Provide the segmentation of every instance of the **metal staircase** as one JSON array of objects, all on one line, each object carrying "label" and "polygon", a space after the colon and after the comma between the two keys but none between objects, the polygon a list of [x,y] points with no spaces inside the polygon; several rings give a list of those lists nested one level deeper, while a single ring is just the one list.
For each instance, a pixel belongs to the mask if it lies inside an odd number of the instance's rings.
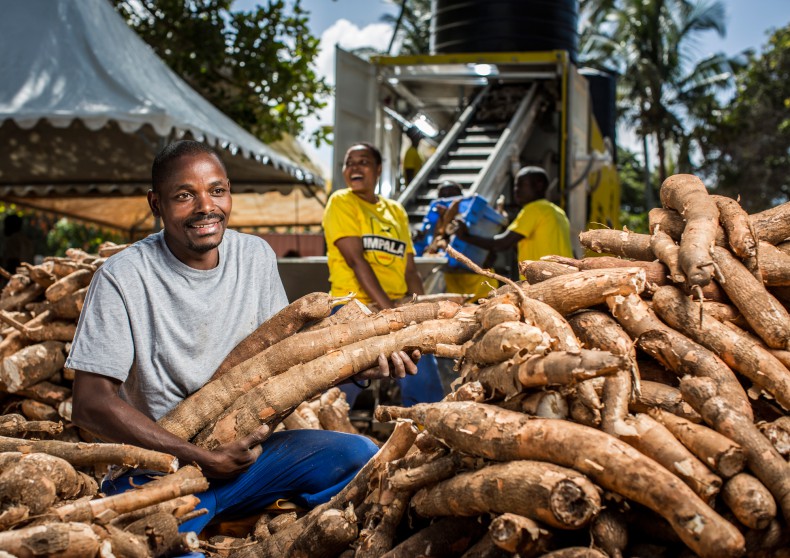
[{"label": "metal staircase", "polygon": [[531,133],[542,99],[537,92],[537,84],[513,88],[512,84],[505,95],[505,89],[486,86],[466,109],[445,136],[434,154],[397,199],[405,207],[412,225],[416,227],[427,213],[431,202],[437,198],[437,191],[442,182],[449,180],[459,183],[464,190],[465,195],[478,194],[493,202],[508,184],[507,177],[513,158],[517,159]]}]

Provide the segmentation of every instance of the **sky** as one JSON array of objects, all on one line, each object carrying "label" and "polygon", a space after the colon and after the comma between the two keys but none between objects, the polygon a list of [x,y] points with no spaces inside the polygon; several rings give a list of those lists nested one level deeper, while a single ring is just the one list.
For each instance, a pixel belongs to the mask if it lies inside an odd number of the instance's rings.
[{"label": "sky", "polygon": [[[395,4],[381,0],[302,0],[301,5],[309,14],[309,25],[313,34],[321,38],[321,51],[316,60],[318,74],[326,77],[328,83],[334,84],[334,47],[337,43],[346,50],[366,46],[372,46],[383,50],[387,48],[392,31],[390,26],[381,22],[381,17],[387,13],[397,15],[398,8]],[[790,22],[790,0],[723,0],[727,14],[727,35],[721,38],[714,31],[702,34],[696,47],[699,58],[722,51],[730,56],[749,48],[759,52],[768,39],[769,29],[780,27]],[[303,141],[305,149],[311,157],[324,171],[326,177],[330,178],[332,147],[325,146],[317,150],[311,145]],[[330,99],[327,107],[317,115],[305,121],[306,133],[325,125],[331,125],[333,118],[333,101]],[[256,0],[235,0],[234,9],[249,9],[256,4]]]}]

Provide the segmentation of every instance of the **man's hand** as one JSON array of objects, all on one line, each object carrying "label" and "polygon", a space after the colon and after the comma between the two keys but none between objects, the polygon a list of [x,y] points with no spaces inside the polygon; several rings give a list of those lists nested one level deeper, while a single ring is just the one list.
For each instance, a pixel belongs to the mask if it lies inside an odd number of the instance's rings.
[{"label": "man's hand", "polygon": [[109,377],[77,370],[75,374],[73,397],[72,422],[108,442],[126,443],[153,450],[170,453],[176,456],[181,464],[196,463],[208,478],[229,478],[237,476],[248,469],[262,453],[261,443],[271,434],[269,426],[263,425],[242,439],[221,446],[212,451],[198,447],[175,436],[158,425],[147,416],[119,397],[120,381]]},{"label": "man's hand", "polygon": [[261,454],[263,450],[260,444],[268,438],[272,431],[267,425],[263,425],[251,433],[238,440],[223,445],[210,452],[208,458],[199,464],[206,478],[233,478],[249,469]]},{"label": "man's hand", "polygon": [[455,235],[458,239],[463,240],[469,237],[469,233],[468,228],[465,222],[461,218],[457,218],[450,221],[445,228],[445,234],[450,235]]},{"label": "man's hand", "polygon": [[361,372],[354,376],[354,379],[361,380],[376,379],[390,377],[400,379],[406,377],[406,375],[415,375],[417,372],[417,363],[421,356],[420,350],[414,350],[410,355],[404,351],[393,352],[389,359],[383,354],[378,355],[378,366]]}]

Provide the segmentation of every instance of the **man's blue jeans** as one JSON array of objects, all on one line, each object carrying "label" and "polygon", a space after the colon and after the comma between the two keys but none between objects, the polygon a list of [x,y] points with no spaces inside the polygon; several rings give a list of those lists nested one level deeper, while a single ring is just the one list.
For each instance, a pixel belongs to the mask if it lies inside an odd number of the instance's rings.
[{"label": "man's blue jeans", "polygon": [[[207,508],[209,513],[187,521],[178,528],[182,532],[193,531],[199,534],[213,518],[221,514],[226,518],[248,516],[259,512],[279,499],[286,499],[302,507],[310,508],[327,501],[344,487],[379,449],[371,441],[362,436],[322,430],[294,430],[274,433],[263,443],[263,452],[249,470],[233,479],[212,479],[208,491],[196,495],[201,501],[198,508]],[[102,491],[108,496],[126,491],[154,479],[156,477],[131,473],[102,483]]]},{"label": "man's blue jeans", "polygon": [[[401,405],[406,408],[419,403],[430,403],[440,401],[445,396],[438,369],[438,364],[435,355],[429,354],[423,354],[418,362],[418,372],[414,375],[408,375],[404,378],[395,380],[399,385],[401,393]],[[362,388],[352,383],[348,383],[338,386],[346,395],[347,402],[352,407],[358,395],[362,392]]]}]

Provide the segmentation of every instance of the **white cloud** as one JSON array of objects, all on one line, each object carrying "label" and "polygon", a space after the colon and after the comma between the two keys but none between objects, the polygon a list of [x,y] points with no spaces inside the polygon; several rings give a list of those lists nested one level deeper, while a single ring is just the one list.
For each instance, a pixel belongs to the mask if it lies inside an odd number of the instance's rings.
[{"label": "white cloud", "polygon": [[[374,23],[361,28],[345,19],[340,19],[322,33],[320,42],[321,50],[315,61],[317,74],[326,79],[329,84],[334,85],[335,60],[334,56],[336,44],[346,50],[352,50],[364,47],[369,47],[382,51],[386,50],[392,34],[392,27],[384,23]],[[334,117],[334,98],[330,97],[325,108],[305,120],[305,137],[322,126],[332,125]],[[332,146],[324,146],[317,149],[311,144],[305,144],[305,150],[314,162],[320,166],[326,177],[330,177],[332,162]]]}]

